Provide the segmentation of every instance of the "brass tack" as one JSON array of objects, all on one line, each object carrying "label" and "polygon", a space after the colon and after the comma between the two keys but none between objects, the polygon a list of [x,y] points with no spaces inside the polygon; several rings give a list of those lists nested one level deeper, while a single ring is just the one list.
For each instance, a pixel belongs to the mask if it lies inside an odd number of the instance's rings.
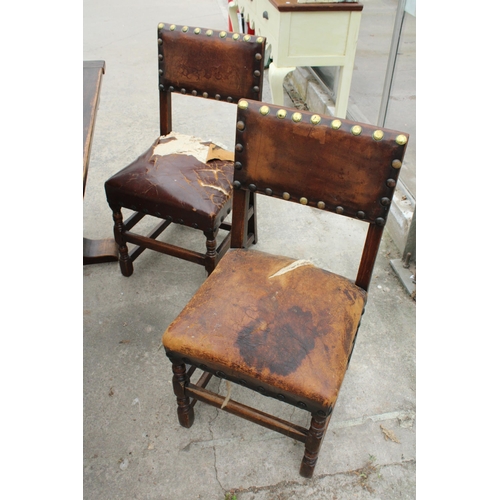
[{"label": "brass tack", "polygon": [[392,166],[393,168],[397,169],[401,168],[402,164],[401,160],[395,159],[394,161],[393,159]]},{"label": "brass tack", "polygon": [[344,208],[340,206],[337,206],[335,210],[336,213],[339,214],[343,214],[344,210]]},{"label": "brass tack", "polygon": [[243,131],[245,128],[245,123],[242,121],[238,121],[237,124],[237,129],[241,131]]},{"label": "brass tack", "polygon": [[243,150],[243,145],[238,143],[237,145],[236,143],[235,150],[238,152],[242,152]]},{"label": "brass tack", "polygon": [[159,84],[159,88],[162,92],[164,89],[164,85],[163,84]]},{"label": "brass tack", "polygon": [[382,197],[380,201],[383,206],[388,206],[390,203],[390,199],[386,197]]},{"label": "brass tack", "polygon": [[286,110],[282,109],[281,109],[277,111],[276,115],[279,119],[283,119],[285,118],[287,113]]},{"label": "brass tack", "polygon": [[397,182],[393,179],[388,179],[386,183],[387,186],[393,188],[391,187],[395,187],[396,183]]},{"label": "brass tack", "polygon": [[229,103],[233,102],[233,98],[229,96],[228,98],[227,96],[227,102],[231,102]]},{"label": "brass tack", "polygon": [[218,94],[216,94],[215,97],[216,100],[220,100],[221,96]]},{"label": "brass tack", "polygon": [[237,170],[241,170],[242,168],[242,163],[240,162],[235,162],[234,164],[234,168]]},{"label": "brass tack", "polygon": [[158,38],[158,45],[162,45],[163,41],[161,38]]},{"label": "brass tack", "polygon": [[188,29],[190,29],[186,26],[185,26],[182,28],[182,32],[188,32]]},{"label": "brass tack", "polygon": [[209,29],[206,31],[206,35],[208,36],[212,36],[213,34],[213,30]]},{"label": "brass tack", "polygon": [[332,129],[337,130],[341,127],[342,123],[341,120],[337,119],[336,119],[332,121],[331,126]]},{"label": "brass tack", "polygon": [[354,125],[351,129],[351,133],[356,136],[360,135],[362,131],[362,130],[361,126],[357,125]]},{"label": "brass tack", "polygon": [[321,121],[321,117],[318,115],[316,114],[312,116],[310,120],[313,125],[316,125],[320,123]]},{"label": "brass tack", "polygon": [[163,70],[161,69],[159,69],[159,75],[162,75],[163,74]]},{"label": "brass tack", "polygon": [[317,207],[320,209],[324,209],[325,207],[326,206],[324,202],[320,201],[317,203]]},{"label": "brass tack", "polygon": [[238,40],[240,36],[239,34],[235,33],[232,38],[234,40]]},{"label": "brass tack", "polygon": [[267,106],[265,105],[261,107],[259,111],[260,111],[261,115],[265,116],[265,115],[269,114],[270,110],[271,109]]},{"label": "brass tack", "polygon": [[181,90],[181,94],[186,94],[186,89],[182,88]]},{"label": "brass tack", "polygon": [[380,217],[375,220],[377,221],[375,221],[378,226],[384,226],[386,222],[386,220],[384,218]]},{"label": "brass tack", "polygon": [[297,123],[301,121],[302,117],[302,114],[298,112],[294,112],[292,116],[292,120]]},{"label": "brass tack", "polygon": [[290,199],[290,194],[286,192],[284,192],[282,196],[283,196],[283,199],[288,200]]},{"label": "brass tack", "polygon": [[256,41],[258,42],[256,43],[262,43],[264,39],[262,38],[264,37],[258,37]]},{"label": "brass tack", "polygon": [[201,33],[201,29],[199,28],[195,28],[194,33],[195,34],[197,35]]},{"label": "brass tack", "polygon": [[163,60],[163,55],[161,54],[158,55],[159,60]]},{"label": "brass tack", "polygon": [[265,191],[266,194],[270,196],[274,193],[273,192],[272,189],[268,188],[266,188]]},{"label": "brass tack", "polygon": [[236,189],[240,189],[241,187],[241,182],[236,180],[233,183],[233,187]]},{"label": "brass tack", "polygon": [[301,197],[299,201],[300,201],[301,204],[306,205],[307,205],[308,201],[307,198],[303,197]]},{"label": "brass tack", "polygon": [[228,34],[224,31],[222,31],[219,33],[219,37],[221,38],[225,38],[227,35]]},{"label": "brass tack", "polygon": [[261,60],[262,59],[262,55],[259,53],[258,52],[255,56],[256,61],[257,60]]},{"label": "brass tack", "polygon": [[208,98],[208,93],[207,92],[203,92],[203,94],[202,94],[204,98]]},{"label": "brass tack", "polygon": [[176,27],[176,26],[177,25],[173,24],[171,25],[170,26],[170,31],[174,31]]},{"label": "brass tack", "polygon": [[378,141],[382,140],[384,136],[384,132],[381,130],[377,130],[375,131],[374,131],[372,136],[374,140]]},{"label": "brass tack", "polygon": [[248,35],[245,35],[243,39],[245,39],[243,40],[247,42],[251,41],[251,36],[247,34]]},{"label": "brass tack", "polygon": [[401,134],[396,137],[396,143],[399,145],[405,145],[407,142],[407,137],[405,135]]},{"label": "brass tack", "polygon": [[164,28],[165,24],[164,26],[164,23],[159,23],[158,25],[158,29],[160,30]]},{"label": "brass tack", "polygon": [[193,90],[192,93],[193,96],[197,96],[197,91],[195,90]]},{"label": "brass tack", "polygon": [[362,211],[358,211],[357,213],[357,217],[361,219],[363,219],[365,217],[365,213]]},{"label": "brass tack", "polygon": [[249,105],[248,101],[244,100],[240,100],[242,101],[239,101],[238,106],[239,108],[244,110],[248,109]]},{"label": "brass tack", "polygon": [[255,192],[257,189],[256,185],[254,184],[249,184],[248,189],[253,192]]},{"label": "brass tack", "polygon": [[175,89],[173,86],[169,86],[169,91],[173,92]]},{"label": "brass tack", "polygon": [[260,90],[259,86],[254,86],[253,89],[254,92],[258,93]]}]

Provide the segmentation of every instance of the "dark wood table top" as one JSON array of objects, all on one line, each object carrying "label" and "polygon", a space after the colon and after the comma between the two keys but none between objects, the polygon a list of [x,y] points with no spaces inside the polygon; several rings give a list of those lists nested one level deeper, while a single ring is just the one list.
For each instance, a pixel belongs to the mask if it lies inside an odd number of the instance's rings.
[{"label": "dark wood table top", "polygon": [[363,11],[363,5],[357,2],[338,2],[324,3],[320,2],[316,3],[300,3],[296,0],[268,0],[279,12],[298,11]]},{"label": "dark wood table top", "polygon": [[84,192],[86,183],[93,133],[98,105],[102,76],[105,71],[105,61],[84,61],[83,64],[83,184]]}]

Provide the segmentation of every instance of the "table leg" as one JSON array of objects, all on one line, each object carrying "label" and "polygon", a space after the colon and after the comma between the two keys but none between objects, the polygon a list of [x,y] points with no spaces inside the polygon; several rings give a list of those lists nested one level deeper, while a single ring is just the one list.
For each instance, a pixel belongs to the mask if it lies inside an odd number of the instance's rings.
[{"label": "table leg", "polygon": [[110,238],[101,240],[94,240],[83,238],[83,265],[108,262],[118,261],[118,250],[114,239]]},{"label": "table leg", "polygon": [[283,81],[287,74],[295,70],[295,67],[282,67],[278,68],[273,61],[269,66],[269,81],[271,92],[271,98],[273,104],[284,105],[284,96]]}]

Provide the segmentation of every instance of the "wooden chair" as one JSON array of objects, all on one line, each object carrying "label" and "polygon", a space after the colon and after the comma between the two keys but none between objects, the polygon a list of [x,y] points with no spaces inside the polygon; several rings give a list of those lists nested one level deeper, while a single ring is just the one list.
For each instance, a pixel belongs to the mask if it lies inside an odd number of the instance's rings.
[{"label": "wooden chair", "polygon": [[[185,308],[164,333],[163,344],[173,367],[173,387],[177,398],[179,423],[189,428],[194,420],[193,405],[199,400],[305,443],[305,452],[300,470],[302,477],[312,477],[320,449],[349,361],[367,298],[367,293],[376,257],[407,143],[408,135],[349,121],[245,100],[238,104],[231,248]],[[364,221],[368,228],[355,281],[316,267],[306,261],[246,249],[247,214],[252,193],[278,198]],[[205,389],[212,374],[310,412],[312,417],[309,430],[221,396]],[[189,379],[197,367],[204,372],[197,384]]]},{"label": "wooden chair", "polygon": [[[230,230],[230,224],[223,223],[231,208],[233,169],[233,155],[192,138],[181,137],[192,145],[187,147],[172,130],[172,93],[236,103],[241,98],[261,99],[263,82],[265,38],[184,26],[166,25],[162,23],[158,26],[160,113],[160,136],[149,149],[129,165],[106,181],[105,188],[108,203],[113,212],[115,240],[118,246],[121,272],[126,277],[133,273],[133,261],[147,248],[203,265],[210,274],[230,244],[230,232],[217,248],[216,238],[219,229]],[[157,240],[157,237],[173,222],[203,231],[206,238],[206,254]],[[147,237],[130,231],[146,215],[163,219]],[[256,242],[256,207],[252,206],[249,223],[249,240]],[[131,209],[134,213],[124,222],[121,208]],[[127,243],[138,245],[129,253]]]}]

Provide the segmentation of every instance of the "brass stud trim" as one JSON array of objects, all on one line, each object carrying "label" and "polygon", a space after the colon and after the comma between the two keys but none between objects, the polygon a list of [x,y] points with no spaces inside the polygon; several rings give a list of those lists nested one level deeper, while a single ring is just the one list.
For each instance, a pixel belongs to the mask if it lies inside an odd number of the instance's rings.
[{"label": "brass stud trim", "polygon": [[209,29],[206,31],[206,35],[208,36],[212,36],[213,34],[213,30]]},{"label": "brass stud trim", "polygon": [[258,42],[256,43],[261,43],[265,40],[264,39],[263,37],[258,37],[256,41]]},{"label": "brass stud trim", "polygon": [[326,206],[324,202],[323,201],[319,201],[317,204],[317,207],[320,209],[324,209]]},{"label": "brass stud trim", "polygon": [[261,115],[265,116],[269,114],[270,110],[271,109],[267,106],[265,105],[261,107],[260,110],[259,109]]},{"label": "brass stud trim", "polygon": [[204,98],[208,98],[208,93],[207,92],[203,92],[203,96]]},{"label": "brass stud trim", "polygon": [[341,206],[337,206],[335,210],[336,213],[339,214],[343,214],[344,210],[345,209]]},{"label": "brass stud trim", "polygon": [[222,30],[219,34],[219,37],[222,38],[226,38],[227,34],[227,32],[223,31]]},{"label": "brass stud trim", "polygon": [[321,121],[321,117],[319,115],[315,114],[316,115],[312,115],[310,121],[313,125],[316,125],[320,123]]},{"label": "brass stud trim", "polygon": [[171,30],[169,31],[174,31],[176,29],[176,25],[175,24],[171,24],[169,29]]},{"label": "brass stud trim", "polygon": [[396,186],[396,182],[395,180],[391,178],[386,181],[386,185],[391,188],[395,187]]},{"label": "brass stud trim", "polygon": [[259,70],[255,70],[253,74],[254,74],[255,77],[259,77],[261,76],[261,72]]},{"label": "brass stud trim", "polygon": [[194,33],[195,34],[197,35],[201,33],[201,29],[199,28],[195,28]]},{"label": "brass stud trim", "polygon": [[270,197],[273,193],[272,189],[268,188],[265,189],[265,194],[269,195]]},{"label": "brass stud trim", "polygon": [[241,109],[245,110],[248,109],[249,105],[248,101],[242,100],[238,102],[238,108]]},{"label": "brass stud trim", "polygon": [[393,168],[397,169],[401,168],[402,164],[401,160],[397,159],[393,160],[391,165],[392,165]]},{"label": "brass stud trim", "polygon": [[186,33],[184,32],[188,32],[189,29],[188,26],[183,26],[182,31],[182,32]]},{"label": "brass stud trim", "polygon": [[234,168],[237,170],[241,170],[242,168],[242,163],[240,162],[235,162],[234,164]]},{"label": "brass stud trim", "polygon": [[262,54],[258,53],[256,54],[255,55],[255,59],[257,60],[261,60],[262,58]]},{"label": "brass stud trim", "polygon": [[158,29],[160,30],[164,28],[165,27],[164,23],[159,23],[158,25]]},{"label": "brass stud trim", "polygon": [[356,136],[360,135],[362,131],[362,127],[358,125],[354,125],[351,129],[351,133]]},{"label": "brass stud trim", "polygon": [[246,34],[243,38],[243,40],[247,42],[251,41],[251,36],[247,34],[247,36]]},{"label": "brass stud trim", "polygon": [[158,38],[158,45],[162,45],[163,41],[161,38]]},{"label": "brass stud trim", "polygon": [[241,37],[240,36],[238,33],[234,33],[236,34],[233,34],[232,39],[236,41],[237,40]]},{"label": "brass stud trim", "polygon": [[245,123],[242,121],[238,121],[237,124],[237,129],[241,131],[243,131],[245,128]]},{"label": "brass stud trim", "polygon": [[276,115],[279,119],[283,119],[285,118],[287,114],[286,110],[282,109],[279,109],[276,114]]},{"label": "brass stud trim", "polygon": [[384,132],[381,130],[377,130],[373,132],[372,136],[375,141],[379,141],[382,140],[384,136]]},{"label": "brass stud trim", "polygon": [[407,137],[405,135],[401,134],[396,137],[396,143],[399,145],[405,145],[407,142]]},{"label": "brass stud trim", "polygon": [[299,201],[300,201],[301,204],[306,205],[308,204],[308,199],[304,197],[301,197]]},{"label": "brass stud trim", "polygon": [[360,219],[364,219],[365,217],[365,213],[362,211],[358,211],[357,213],[357,217]]},{"label": "brass stud trim", "polygon": [[331,128],[335,130],[337,130],[341,127],[342,123],[341,120],[337,119],[336,119],[331,122]]},{"label": "brass stud trim", "polygon": [[288,192],[284,192],[282,196],[284,198],[282,199],[289,200],[290,198],[290,194]]},{"label": "brass stud trim", "polygon": [[302,114],[298,112],[294,112],[292,116],[292,121],[296,122],[296,123],[300,122],[302,118]]}]

